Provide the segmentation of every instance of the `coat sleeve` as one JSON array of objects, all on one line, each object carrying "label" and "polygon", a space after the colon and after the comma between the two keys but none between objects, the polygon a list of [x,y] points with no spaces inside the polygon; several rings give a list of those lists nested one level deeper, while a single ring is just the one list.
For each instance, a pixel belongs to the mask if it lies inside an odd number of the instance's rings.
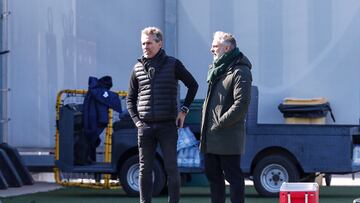
[{"label": "coat sleeve", "polygon": [[134,69],[133,71],[130,78],[129,85],[127,100],[127,108],[130,115],[130,116],[135,124],[139,121],[140,121],[139,114],[137,109],[138,91],[139,87],[137,79],[135,73]]},{"label": "coat sleeve", "polygon": [[190,105],[193,101],[195,97],[196,93],[198,89],[198,84],[197,82],[191,74],[184,66],[179,60],[176,60],[176,67],[175,71],[176,77],[177,79],[181,80],[188,89],[186,95],[185,100],[183,105],[187,107],[190,107]]},{"label": "coat sleeve", "polygon": [[233,81],[234,82],[233,89],[233,97],[234,101],[230,108],[220,117],[218,126],[215,126],[215,128],[220,128],[233,125],[235,123],[245,120],[246,113],[247,113],[250,102],[251,96],[251,88],[252,78],[251,74],[250,69],[246,67],[242,67],[237,71],[235,73]]}]

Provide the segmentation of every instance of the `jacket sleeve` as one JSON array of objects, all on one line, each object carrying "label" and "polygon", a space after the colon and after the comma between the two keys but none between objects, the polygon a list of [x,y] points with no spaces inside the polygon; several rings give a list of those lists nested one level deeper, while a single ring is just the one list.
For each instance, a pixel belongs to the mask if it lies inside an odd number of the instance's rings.
[{"label": "jacket sleeve", "polygon": [[219,120],[219,124],[216,128],[220,128],[233,125],[235,123],[245,120],[246,113],[247,113],[250,102],[251,96],[251,88],[252,78],[250,70],[246,67],[243,67],[236,71],[234,77],[233,96],[234,102],[228,110],[223,114]]},{"label": "jacket sleeve", "polygon": [[138,81],[135,75],[135,71],[133,69],[133,71],[130,78],[129,85],[127,100],[127,108],[130,115],[130,116],[135,124],[140,120],[138,113],[137,107],[138,93]]},{"label": "jacket sleeve", "polygon": [[198,89],[198,84],[197,82],[191,74],[184,66],[179,60],[176,60],[176,68],[175,70],[176,78],[183,82],[184,84],[188,89],[186,95],[185,100],[183,105],[189,108],[194,99]]}]

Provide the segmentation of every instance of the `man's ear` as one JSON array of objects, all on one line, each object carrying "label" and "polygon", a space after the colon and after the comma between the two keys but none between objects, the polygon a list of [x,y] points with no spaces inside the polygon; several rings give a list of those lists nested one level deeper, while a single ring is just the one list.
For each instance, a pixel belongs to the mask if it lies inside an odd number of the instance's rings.
[{"label": "man's ear", "polygon": [[232,48],[228,45],[226,45],[225,48],[225,52],[229,52],[231,49]]}]

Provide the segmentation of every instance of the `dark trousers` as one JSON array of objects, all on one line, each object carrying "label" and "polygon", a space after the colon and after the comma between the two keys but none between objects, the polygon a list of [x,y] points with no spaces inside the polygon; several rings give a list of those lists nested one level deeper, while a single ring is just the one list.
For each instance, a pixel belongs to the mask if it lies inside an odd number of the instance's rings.
[{"label": "dark trousers", "polygon": [[140,203],[150,203],[153,189],[152,172],[157,144],[158,142],[162,151],[164,161],[164,165],[167,176],[169,198],[168,203],[178,203],[180,195],[180,176],[178,171],[177,162],[177,138],[178,140],[177,128],[174,122],[164,122],[162,123],[147,123],[142,127],[138,129],[138,139],[139,157],[140,169],[139,174],[140,196]]},{"label": "dark trousers", "polygon": [[210,154],[206,153],[205,156],[205,172],[210,184],[211,196],[211,203],[225,203],[226,196],[225,195],[225,180],[229,182],[230,186],[230,198],[232,203],[245,203],[244,190],[245,185],[244,181],[244,177],[240,165],[241,155],[222,155]]}]

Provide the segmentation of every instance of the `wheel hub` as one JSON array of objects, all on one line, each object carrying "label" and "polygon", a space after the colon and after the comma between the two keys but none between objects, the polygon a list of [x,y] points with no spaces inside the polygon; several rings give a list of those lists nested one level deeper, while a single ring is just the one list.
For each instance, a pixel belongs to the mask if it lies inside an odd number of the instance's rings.
[{"label": "wheel hub", "polygon": [[280,180],[280,176],[276,174],[275,175],[274,174],[272,179],[274,182],[278,182]]},{"label": "wheel hub", "polygon": [[[135,191],[139,191],[139,164],[133,164],[129,169],[127,173],[127,181],[129,186]],[[155,179],[155,174],[153,170],[152,175],[152,180],[154,183]]]},{"label": "wheel hub", "polygon": [[127,181],[129,185],[133,190],[138,191],[139,191],[139,164],[135,164],[129,168],[127,175]]},{"label": "wheel hub", "polygon": [[288,182],[289,178],[289,177],[288,173],[285,168],[280,165],[276,164],[271,164],[264,168],[261,175],[261,183],[266,190],[270,192],[278,192],[283,182]]}]

